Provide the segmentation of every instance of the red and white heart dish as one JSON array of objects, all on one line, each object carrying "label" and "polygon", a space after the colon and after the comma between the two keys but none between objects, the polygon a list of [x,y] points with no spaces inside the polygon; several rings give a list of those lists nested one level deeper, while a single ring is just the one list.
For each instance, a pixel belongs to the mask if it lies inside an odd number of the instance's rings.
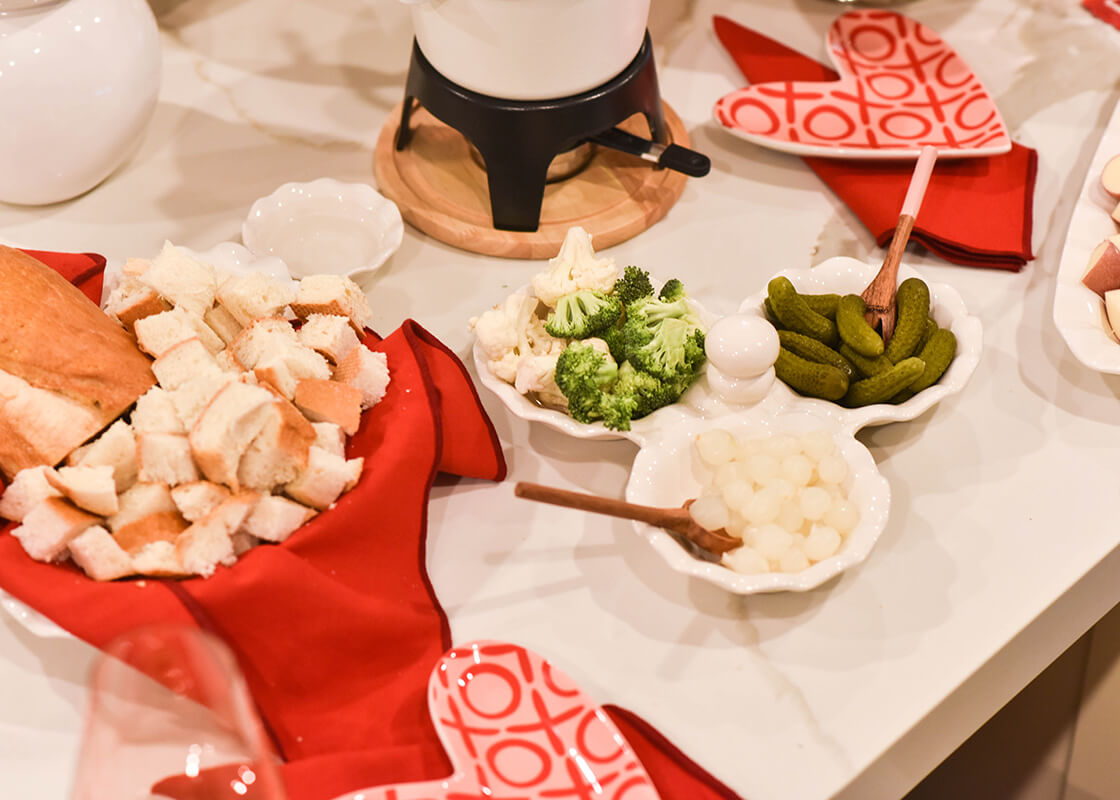
[{"label": "red and white heart dish", "polygon": [[835,20],[827,35],[828,53],[841,78],[826,82],[769,82],[744,87],[720,98],[713,109],[716,121],[734,134],[762,146],[804,156],[881,159],[913,159],[926,144],[936,147],[940,157],[984,156],[1009,152],[1012,143],[995,102],[967,63],[933,30],[898,13],[868,9],[849,11]]}]

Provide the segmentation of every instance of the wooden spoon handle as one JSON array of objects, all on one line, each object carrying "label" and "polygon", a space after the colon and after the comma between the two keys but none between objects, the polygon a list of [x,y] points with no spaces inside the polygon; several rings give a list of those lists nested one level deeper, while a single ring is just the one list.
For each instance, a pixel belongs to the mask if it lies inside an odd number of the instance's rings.
[{"label": "wooden spoon handle", "polygon": [[890,246],[880,270],[864,292],[863,297],[869,309],[881,310],[892,305],[897,288],[897,275],[899,266],[915,222],[915,217],[903,214],[899,219]]},{"label": "wooden spoon handle", "polygon": [[515,495],[527,499],[621,518],[641,521],[663,527],[669,522],[679,517],[679,509],[665,509],[633,504],[620,500],[556,488],[530,482],[518,482],[514,488]]}]

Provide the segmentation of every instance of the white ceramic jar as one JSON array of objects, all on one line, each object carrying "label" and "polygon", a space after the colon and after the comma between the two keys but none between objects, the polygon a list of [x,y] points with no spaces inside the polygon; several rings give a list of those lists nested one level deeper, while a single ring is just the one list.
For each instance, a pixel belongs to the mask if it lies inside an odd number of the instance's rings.
[{"label": "white ceramic jar", "polygon": [[650,0],[401,0],[411,6],[416,39],[422,52],[442,75],[461,86],[486,95],[515,100],[542,100],[568,96],[592,89],[615,77],[631,62],[640,49],[648,21]]},{"label": "white ceramic jar", "polygon": [[154,16],[144,0],[0,0],[0,202],[37,205],[63,201],[88,191],[110,175],[134,149],[154,110],[160,85],[161,65],[159,35]]}]

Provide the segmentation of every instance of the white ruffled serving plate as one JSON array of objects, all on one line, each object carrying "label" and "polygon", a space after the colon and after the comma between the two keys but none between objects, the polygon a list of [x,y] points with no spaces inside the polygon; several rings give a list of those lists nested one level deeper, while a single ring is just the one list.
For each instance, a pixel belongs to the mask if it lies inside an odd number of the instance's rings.
[{"label": "white ruffled serving plate", "polygon": [[[543,424],[577,438],[600,439],[626,437],[640,446],[626,490],[627,501],[658,506],[673,506],[698,495],[699,483],[691,468],[690,442],[702,430],[719,427],[752,432],[826,430],[832,433],[851,471],[849,496],[862,513],[858,527],[849,534],[840,552],[800,573],[741,574],[695,555],[664,529],[639,522],[634,525],[674,570],[703,579],[736,594],[810,590],[866,559],[886,524],[890,493],[869,452],[854,437],[859,428],[914,419],[945,398],[962,390],[975,370],[981,354],[983,337],[980,321],[969,313],[959,293],[949,285],[927,281],[931,294],[931,314],[940,327],[951,329],[957,339],[957,355],[939,382],[899,405],[885,403],[850,409],[828,401],[801,396],[776,379],[764,399],[752,406],[730,405],[715,394],[703,375],[679,402],[633,422],[631,432],[610,431],[601,424],[580,423],[560,411],[541,407],[518,393],[514,387],[488,372],[484,355],[476,343],[473,359],[482,383],[496,394],[515,416]],[[809,293],[859,293],[867,286],[880,267],[847,257],[833,257],[812,268],[782,271],[799,291]],[[742,303],[738,313],[764,317],[765,286]],[[899,270],[899,280],[920,274],[904,264]],[[705,311],[703,319],[708,326],[714,321]]]},{"label": "white ruffled serving plate", "polygon": [[1118,202],[1104,192],[1100,182],[1102,170],[1109,159],[1120,154],[1120,104],[1117,105],[1101,139],[1074,207],[1057,274],[1052,318],[1059,332],[1076,358],[1090,368],[1109,374],[1120,374],[1120,344],[1108,325],[1103,303],[1099,296],[1080,282],[1087,270],[1090,253],[1107,237],[1118,232],[1117,224],[1109,217]]}]

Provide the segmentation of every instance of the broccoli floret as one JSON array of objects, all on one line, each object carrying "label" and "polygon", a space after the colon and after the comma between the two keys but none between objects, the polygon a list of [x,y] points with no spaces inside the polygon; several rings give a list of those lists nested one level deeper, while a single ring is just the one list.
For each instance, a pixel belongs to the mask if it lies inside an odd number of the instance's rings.
[{"label": "broccoli floret", "polygon": [[654,290],[647,272],[633,265],[625,267],[623,275],[616,280],[612,289],[612,294],[619,299],[621,303],[627,304],[644,297],[651,296]]},{"label": "broccoli floret", "polygon": [[648,342],[630,353],[630,360],[638,370],[649,373],[662,380],[673,380],[681,376],[691,376],[695,368],[703,359],[703,334],[681,319],[667,319],[662,321]]},{"label": "broccoli floret", "polygon": [[617,380],[618,366],[612,357],[587,343],[576,341],[570,344],[560,355],[557,361],[555,373],[556,384],[567,399],[571,416],[581,422],[590,422],[601,417],[600,407],[602,394]]},{"label": "broccoli floret", "polygon": [[612,390],[613,394],[632,398],[634,402],[634,409],[631,416],[636,419],[645,416],[658,408],[674,402],[681,392],[674,392],[674,387],[670,387],[648,373],[636,370],[628,361],[620,365],[617,380]]},{"label": "broccoli floret", "polygon": [[646,326],[652,333],[660,322],[667,319],[679,319],[684,321],[694,328],[700,327],[700,321],[691,310],[685,297],[682,293],[676,300],[668,301],[653,297],[640,299],[627,305],[625,310],[627,323],[632,322]]},{"label": "broccoli floret", "polygon": [[621,303],[617,298],[597,291],[584,289],[565,295],[558,300],[555,311],[550,313],[545,323],[545,330],[554,337],[573,339],[583,339],[595,336],[611,327],[621,316],[623,308]]},{"label": "broccoli floret", "polygon": [[657,296],[662,300],[671,302],[685,298],[683,285],[679,279],[674,278],[666,282]]}]

